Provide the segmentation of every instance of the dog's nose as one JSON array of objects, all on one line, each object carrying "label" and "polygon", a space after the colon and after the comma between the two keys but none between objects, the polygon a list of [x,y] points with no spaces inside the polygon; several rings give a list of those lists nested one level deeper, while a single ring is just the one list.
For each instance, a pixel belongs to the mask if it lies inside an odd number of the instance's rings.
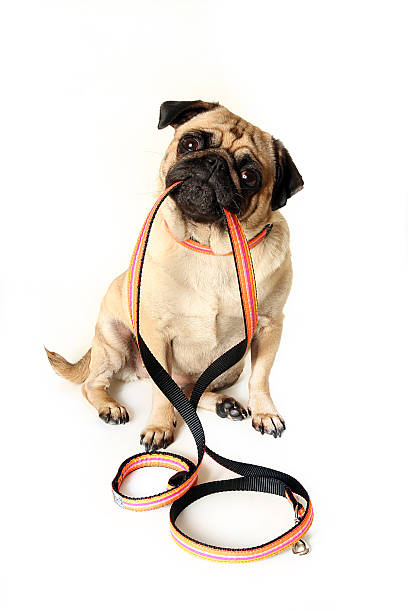
[{"label": "dog's nose", "polygon": [[222,158],[217,156],[207,156],[206,160],[212,171],[223,169],[227,167],[226,161]]}]

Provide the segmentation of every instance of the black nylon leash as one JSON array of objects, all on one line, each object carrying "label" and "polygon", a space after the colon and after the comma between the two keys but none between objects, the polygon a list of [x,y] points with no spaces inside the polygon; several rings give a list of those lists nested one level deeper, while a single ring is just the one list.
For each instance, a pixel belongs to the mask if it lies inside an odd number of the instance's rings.
[{"label": "black nylon leash", "polygon": [[[313,519],[313,510],[307,490],[294,478],[282,472],[265,467],[232,460],[224,457],[206,446],[204,430],[197,414],[197,406],[202,395],[210,383],[244,357],[249,347],[256,325],[256,310],[251,302],[252,297],[256,304],[256,286],[251,257],[245,236],[236,216],[222,209],[231,245],[241,298],[241,304],[245,326],[245,338],[228,350],[207,367],[195,383],[189,399],[152,353],[140,334],[139,321],[141,281],[146,248],[153,222],[160,206],[166,197],[180,183],[175,183],[161,195],[150,212],[141,231],[129,268],[129,303],[131,320],[145,367],[154,382],[177,410],[186,423],[195,441],[197,450],[197,464],[179,455],[166,452],[139,453],[125,460],[120,467],[112,483],[114,499],[121,507],[134,510],[148,510],[172,503],[170,510],[171,533],[176,543],[189,552],[204,558],[218,561],[243,562],[261,559],[276,554],[289,547],[301,554],[308,552],[308,548],[301,538],[310,527]],[[177,518],[189,505],[206,496],[225,491],[252,491],[269,493],[287,498],[295,511],[295,525],[280,536],[262,545],[249,548],[226,548],[209,545],[194,539],[181,531],[176,524]],[[120,494],[120,487],[125,477],[134,470],[151,466],[173,467],[177,473],[169,479],[169,490],[159,494],[142,498],[134,498]],[[208,482],[195,486],[198,474],[205,452],[220,465],[238,474],[238,478]],[[302,496],[305,506],[298,501],[294,495]]]}]

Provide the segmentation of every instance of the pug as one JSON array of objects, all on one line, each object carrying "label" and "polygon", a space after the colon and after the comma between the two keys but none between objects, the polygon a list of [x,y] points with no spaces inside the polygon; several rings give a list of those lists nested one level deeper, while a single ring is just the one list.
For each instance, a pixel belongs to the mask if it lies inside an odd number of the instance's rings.
[{"label": "pug", "polygon": [[[284,306],[291,287],[292,273],[288,225],[279,211],[293,195],[303,188],[303,180],[289,153],[279,140],[216,103],[196,101],[166,101],[161,105],[158,128],[174,127],[175,132],[159,167],[158,194],[177,181],[183,181],[160,207],[152,228],[145,258],[141,289],[140,330],[151,351],[188,396],[200,374],[217,358],[244,337],[241,303],[229,238],[221,207],[237,215],[250,242],[257,287],[259,320],[251,345],[251,368],[248,405],[245,406],[225,391],[238,380],[244,366],[244,358],[212,382],[200,399],[199,407],[234,421],[251,416],[254,429],[279,438],[285,429],[285,423],[271,398],[269,376],[281,338]],[[106,423],[119,424],[129,422],[128,410],[109,395],[109,386],[113,377],[123,380],[148,378],[135,340],[127,305],[128,272],[124,272],[112,282],[102,302],[91,348],[77,363],[71,364],[58,354],[47,350],[49,361],[59,375],[82,385],[83,395]],[[173,405],[153,383],[152,408],[140,440],[148,452],[164,448],[173,442],[176,423]]]}]

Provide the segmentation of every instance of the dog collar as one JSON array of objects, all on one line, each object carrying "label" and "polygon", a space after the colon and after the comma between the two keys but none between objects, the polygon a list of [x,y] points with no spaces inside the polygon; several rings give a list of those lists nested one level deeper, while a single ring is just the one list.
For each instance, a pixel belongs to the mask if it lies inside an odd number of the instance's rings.
[{"label": "dog collar", "polygon": [[[181,415],[193,435],[197,450],[197,463],[178,455],[166,452],[139,453],[125,460],[121,465],[112,483],[114,501],[122,508],[137,511],[155,509],[171,503],[170,516],[170,528],[173,539],[184,550],[207,560],[229,562],[247,562],[266,558],[291,547],[295,554],[305,554],[309,550],[302,538],[312,524],[313,510],[308,493],[296,479],[284,473],[269,468],[228,459],[211,450],[206,444],[204,431],[197,413],[198,402],[202,394],[212,381],[244,357],[249,347],[257,326],[258,316],[255,278],[249,247],[237,216],[222,208],[226,222],[232,249],[241,298],[242,311],[245,324],[245,338],[216,359],[200,376],[196,382],[189,399],[151,352],[140,334],[139,320],[141,283],[144,258],[151,227],[157,212],[164,199],[179,183],[179,181],[167,189],[156,202],[146,219],[138,238],[131,260],[128,273],[128,304],[130,318],[142,359],[152,379]],[[264,544],[246,548],[226,548],[210,545],[194,539],[182,531],[177,525],[177,518],[189,505],[206,496],[227,491],[256,491],[282,496],[288,500],[295,512],[295,525],[282,535]],[[122,494],[119,489],[128,474],[143,467],[165,467],[173,469],[176,473],[169,479],[167,491],[149,497],[137,498]],[[238,474],[238,478],[196,484],[205,453],[221,465]],[[304,501],[304,505],[294,495],[300,496]]]},{"label": "dog collar", "polygon": [[[232,255],[234,251],[230,251],[226,253],[218,254],[214,253],[210,247],[202,244],[192,239],[182,240],[177,239],[171,231],[166,220],[164,220],[164,224],[168,232],[173,239],[179,244],[194,251],[211,255],[216,256],[221,256]],[[248,239],[247,243],[250,249],[254,248],[258,244],[268,235],[272,228],[274,224],[267,224],[259,233],[249,240]]]}]

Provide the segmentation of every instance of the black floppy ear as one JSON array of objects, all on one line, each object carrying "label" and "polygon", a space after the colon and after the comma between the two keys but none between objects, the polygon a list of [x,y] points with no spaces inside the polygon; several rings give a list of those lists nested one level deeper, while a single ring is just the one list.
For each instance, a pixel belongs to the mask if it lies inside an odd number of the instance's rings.
[{"label": "black floppy ear", "polygon": [[303,188],[304,184],[302,177],[296,167],[289,153],[280,141],[273,139],[273,148],[275,160],[275,180],[272,193],[271,206],[272,210],[276,210],[284,206],[289,198]]},{"label": "black floppy ear", "polygon": [[206,111],[211,110],[219,105],[218,103],[211,103],[198,100],[193,101],[167,101],[161,104],[158,129],[162,129],[170,125],[175,128],[184,123],[196,115]]}]

